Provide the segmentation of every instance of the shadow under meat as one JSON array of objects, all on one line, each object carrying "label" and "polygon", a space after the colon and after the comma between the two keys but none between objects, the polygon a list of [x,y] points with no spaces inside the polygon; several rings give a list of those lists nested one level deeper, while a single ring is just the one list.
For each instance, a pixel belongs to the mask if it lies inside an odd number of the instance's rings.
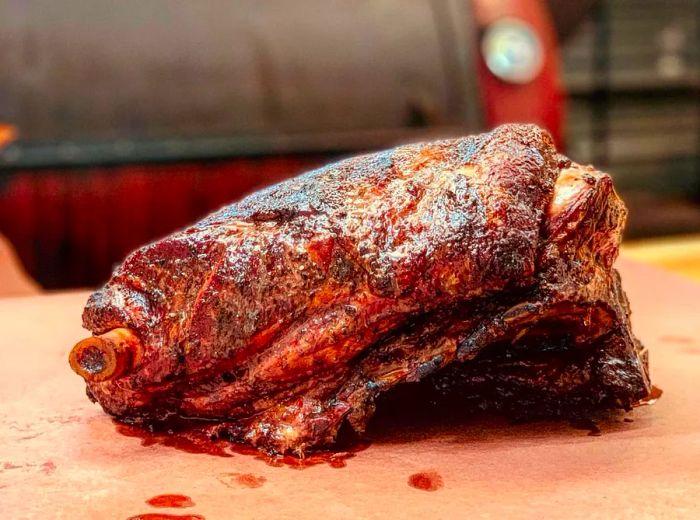
[{"label": "shadow under meat", "polygon": [[586,435],[594,436],[611,434],[645,427],[645,421],[630,419],[624,411],[618,410],[599,411],[594,413],[573,414],[569,417],[515,419],[509,418],[502,413],[481,409],[477,401],[463,396],[436,396],[434,392],[426,391],[425,386],[420,384],[409,384],[398,387],[377,402],[377,411],[369,425],[366,436],[374,444],[406,444],[431,440],[445,443],[474,444],[490,444],[504,441],[533,444],[544,440],[566,443]]}]

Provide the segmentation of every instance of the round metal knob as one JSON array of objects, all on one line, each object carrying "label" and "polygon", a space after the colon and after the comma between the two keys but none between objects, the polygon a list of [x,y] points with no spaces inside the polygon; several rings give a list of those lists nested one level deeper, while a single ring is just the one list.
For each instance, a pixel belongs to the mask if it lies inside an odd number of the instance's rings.
[{"label": "round metal knob", "polygon": [[486,30],[481,43],[481,50],[488,68],[494,75],[506,82],[518,84],[523,84],[534,80],[541,71],[544,65],[544,51],[540,38],[530,25],[523,21],[515,18],[503,18],[490,25]]}]

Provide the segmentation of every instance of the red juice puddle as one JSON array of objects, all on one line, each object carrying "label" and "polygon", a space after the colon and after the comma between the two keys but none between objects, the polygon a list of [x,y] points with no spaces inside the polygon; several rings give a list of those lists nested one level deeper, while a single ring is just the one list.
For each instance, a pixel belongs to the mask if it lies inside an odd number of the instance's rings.
[{"label": "red juice puddle", "polygon": [[662,396],[663,392],[658,386],[652,385],[649,395],[637,402],[632,405],[634,407],[648,406],[653,404]]},{"label": "red juice puddle", "polygon": [[218,433],[214,433],[218,425],[213,423],[196,421],[183,421],[167,425],[167,429],[160,430],[153,427],[145,427],[122,423],[114,421],[117,432],[123,435],[141,439],[141,445],[146,447],[156,445],[169,447],[192,454],[204,454],[222,457],[231,457],[235,454],[251,456],[273,467],[287,466],[296,469],[300,469],[321,464],[326,464],[333,468],[341,468],[346,466],[346,461],[370,446],[370,442],[365,440],[354,440],[346,445],[340,444],[337,451],[323,451],[307,453],[302,457],[290,455],[270,455],[260,451],[253,446],[241,444],[224,438]]},{"label": "red juice puddle", "polygon": [[152,497],[145,502],[153,507],[162,508],[182,508],[193,507],[195,504],[189,496],[178,494],[163,494]]},{"label": "red juice puddle", "polygon": [[434,471],[425,471],[410,475],[408,479],[408,485],[414,488],[425,491],[435,491],[443,487],[443,480],[440,474]]},{"label": "red juice puddle", "polygon": [[232,457],[232,454],[227,450],[228,444],[221,441],[214,441],[208,438],[203,432],[195,431],[162,432],[154,431],[138,426],[121,423],[115,421],[115,426],[118,433],[130,437],[141,438],[141,445],[146,447],[156,445],[160,445],[174,448],[181,451],[193,454],[205,454],[222,457]]},{"label": "red juice puddle", "polygon": [[229,472],[217,476],[218,480],[228,487],[234,488],[238,487],[255,488],[261,487],[267,480],[264,476],[257,476],[251,473],[243,473]]},{"label": "red juice puddle", "polygon": [[187,514],[181,515],[177,514],[155,513],[146,513],[129,517],[127,520],[206,520],[204,516],[196,514]]}]

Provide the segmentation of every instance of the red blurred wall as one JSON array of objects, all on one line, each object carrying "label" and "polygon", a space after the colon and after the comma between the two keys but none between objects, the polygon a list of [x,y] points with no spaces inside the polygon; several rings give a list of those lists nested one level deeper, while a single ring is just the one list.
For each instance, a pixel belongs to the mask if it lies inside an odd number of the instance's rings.
[{"label": "red blurred wall", "polygon": [[94,285],[106,280],[114,264],[136,247],[193,222],[204,215],[255,190],[311,168],[323,161],[318,157],[280,157],[198,163],[186,163],[56,170],[49,169],[12,172],[0,187],[0,230],[14,245],[20,258],[31,275],[46,288]]}]

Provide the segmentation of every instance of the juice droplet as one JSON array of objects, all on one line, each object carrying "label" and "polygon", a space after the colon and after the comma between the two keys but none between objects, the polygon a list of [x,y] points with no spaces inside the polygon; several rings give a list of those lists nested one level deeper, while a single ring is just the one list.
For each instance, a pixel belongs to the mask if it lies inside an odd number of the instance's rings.
[{"label": "juice droplet", "polygon": [[153,507],[166,508],[184,508],[191,507],[195,505],[191,498],[185,495],[177,494],[163,494],[152,497],[145,502]]},{"label": "juice droplet", "polygon": [[175,514],[155,513],[145,513],[143,514],[137,515],[127,518],[127,520],[206,520],[204,516],[196,514],[191,514],[179,515]]},{"label": "juice droplet", "polygon": [[436,471],[425,471],[423,472],[415,473],[408,478],[408,482],[409,486],[426,491],[435,491],[443,487],[443,479]]}]

